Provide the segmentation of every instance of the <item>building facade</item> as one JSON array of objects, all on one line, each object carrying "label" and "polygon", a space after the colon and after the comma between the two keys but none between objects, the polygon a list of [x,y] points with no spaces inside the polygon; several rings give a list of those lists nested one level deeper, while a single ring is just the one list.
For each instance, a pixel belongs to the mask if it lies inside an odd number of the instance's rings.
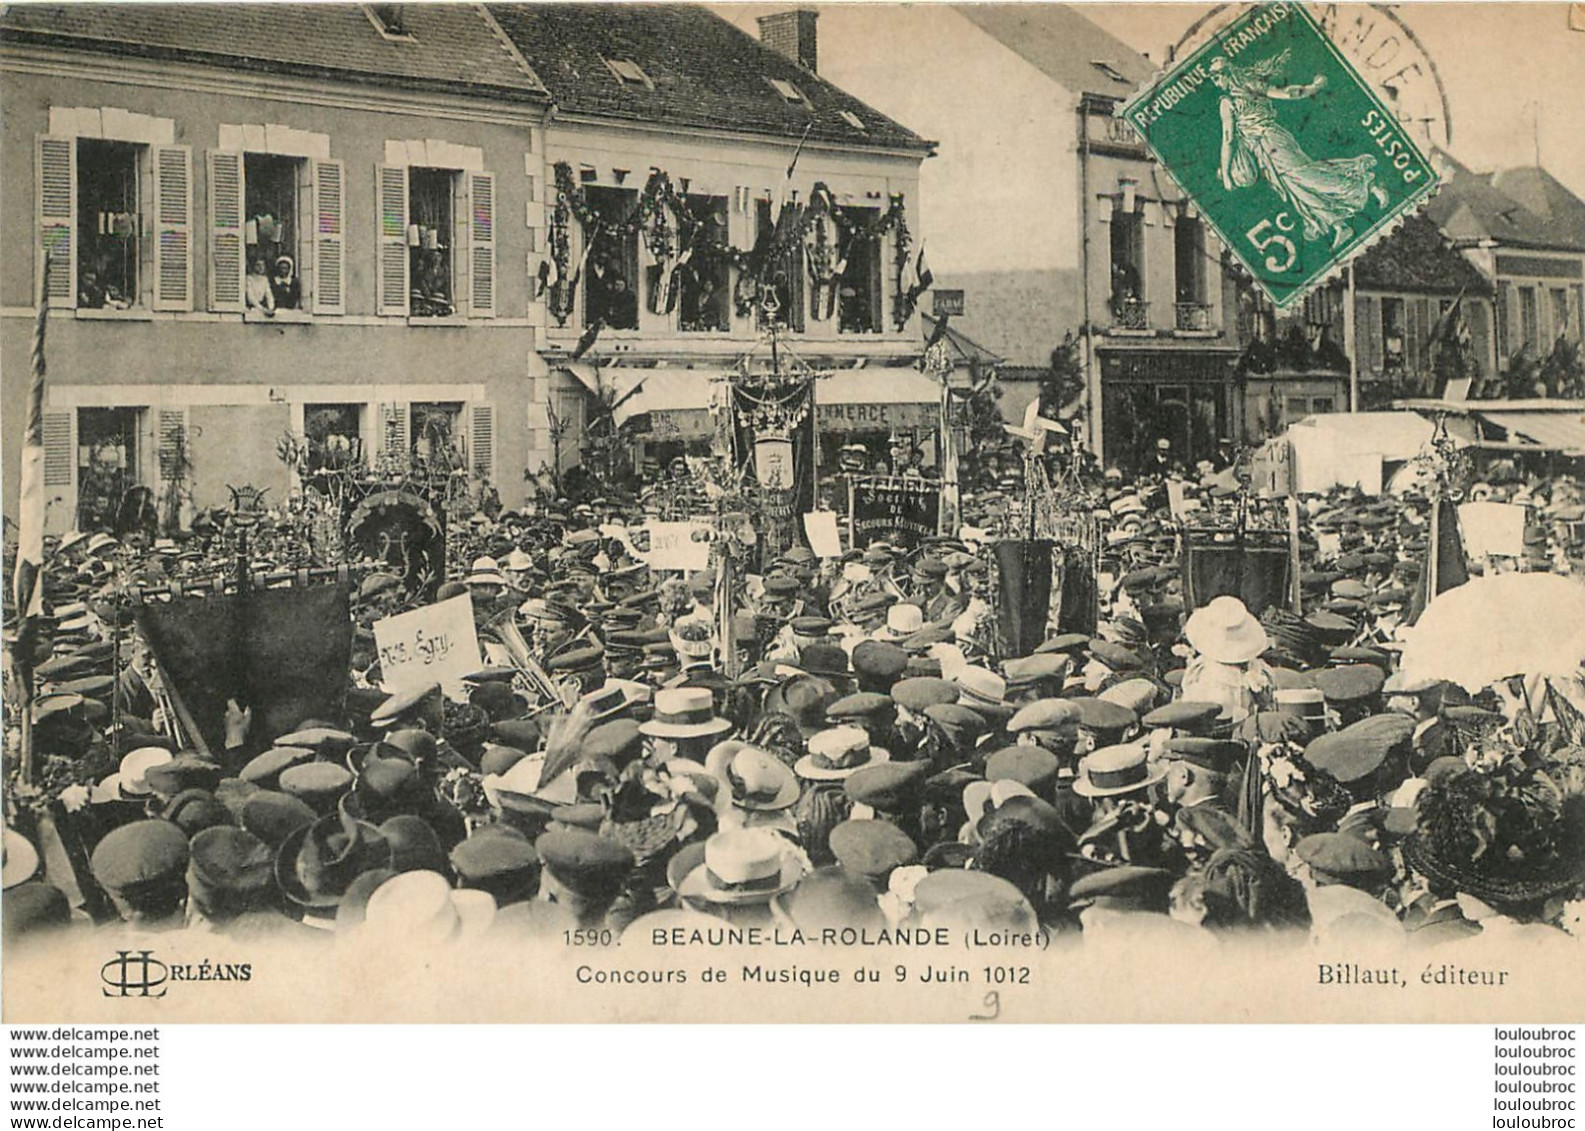
[{"label": "building facade", "polygon": [[[284,501],[301,473],[330,461],[391,456],[457,464],[510,499],[522,496],[521,476],[504,456],[527,442],[528,380],[539,362],[526,259],[533,244],[522,220],[537,173],[548,96],[476,8],[405,8],[389,22],[359,6],[133,8],[85,5],[62,9],[11,8],[4,16],[0,53],[8,104],[0,140],[8,207],[0,226],[0,363],[4,371],[7,451],[19,442],[38,280],[49,252],[48,394],[45,418],[48,529],[100,526],[128,489],[146,486],[172,520],[230,501],[232,487],[264,492],[267,506]],[[310,442],[311,455],[294,466],[280,457],[289,436]]]}]

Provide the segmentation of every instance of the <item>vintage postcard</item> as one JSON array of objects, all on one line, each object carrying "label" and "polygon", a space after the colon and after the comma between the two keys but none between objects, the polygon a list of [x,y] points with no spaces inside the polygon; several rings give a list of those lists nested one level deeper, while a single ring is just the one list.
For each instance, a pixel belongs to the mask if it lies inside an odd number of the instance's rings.
[{"label": "vintage postcard", "polygon": [[1279,4],[11,4],[0,11],[0,363],[5,531],[3,1013],[6,1022],[1559,1022],[1585,1006],[1585,147],[1585,22],[1570,4]]}]

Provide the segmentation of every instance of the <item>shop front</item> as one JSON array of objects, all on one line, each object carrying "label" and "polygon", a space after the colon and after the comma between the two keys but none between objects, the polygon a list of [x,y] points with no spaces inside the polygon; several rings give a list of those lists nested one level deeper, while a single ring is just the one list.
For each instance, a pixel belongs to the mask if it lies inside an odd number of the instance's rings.
[{"label": "shop front", "polygon": [[1236,376],[1236,349],[1100,348],[1099,352],[1102,394],[1103,460],[1129,474],[1147,468],[1163,439],[1168,442],[1171,462],[1187,468],[1202,460],[1216,460],[1221,442],[1238,434],[1240,416]]}]

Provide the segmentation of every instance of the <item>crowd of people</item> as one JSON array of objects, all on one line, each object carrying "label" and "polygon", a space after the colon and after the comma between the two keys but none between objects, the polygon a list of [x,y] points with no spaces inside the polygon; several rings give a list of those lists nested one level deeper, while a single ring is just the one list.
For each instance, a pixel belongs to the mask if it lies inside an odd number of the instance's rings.
[{"label": "crowd of people", "polygon": [[[1017,477],[964,499],[964,528],[909,548],[874,543],[825,560],[799,544],[757,569],[662,574],[647,567],[635,502],[602,499],[480,516],[452,528],[449,579],[425,599],[470,598],[484,652],[460,686],[384,687],[372,624],[415,601],[396,572],[376,570],[354,578],[352,645],[342,709],[264,734],[242,694],[227,707],[224,750],[197,753],[151,652],[107,594],[127,570],[144,577],[199,575],[214,559],[192,539],[127,549],[105,534],[49,542],[46,632],[35,641],[27,773],[15,711],[9,711],[3,905],[6,943],[44,944],[64,933],[186,931],[318,941],[399,934],[452,946],[474,939],[553,939],[580,928],[612,940],[655,923],[874,927],[941,924],[1047,932],[1054,938],[1214,945],[1233,936],[1291,942],[1347,938],[1426,947],[1585,936],[1585,697],[1579,672],[1467,687],[1401,667],[1429,545],[1429,503],[1341,490],[1301,499],[1302,605],[1252,610],[1235,594],[1185,601],[1183,507],[1209,527],[1245,521],[1249,504],[1235,475],[1206,465],[1177,481],[1102,474],[1062,483],[1063,505],[1096,520],[1096,604],[1086,625],[1051,623],[1026,654],[1006,654],[995,540],[1024,502]],[[1573,480],[1508,477],[1480,495],[1527,506],[1526,556],[1471,567],[1580,574],[1585,496]]]}]

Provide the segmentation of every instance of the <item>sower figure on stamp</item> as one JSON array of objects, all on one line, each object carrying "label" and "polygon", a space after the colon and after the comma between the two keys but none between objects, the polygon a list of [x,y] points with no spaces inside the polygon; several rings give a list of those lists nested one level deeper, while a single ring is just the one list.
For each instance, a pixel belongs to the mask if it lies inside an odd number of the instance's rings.
[{"label": "sower figure on stamp", "polygon": [[1211,79],[1224,93],[1219,105],[1222,133],[1219,177],[1225,189],[1248,188],[1264,177],[1276,194],[1295,208],[1303,223],[1305,240],[1315,241],[1331,231],[1333,248],[1339,247],[1354,235],[1349,223],[1373,198],[1379,208],[1388,205],[1387,193],[1375,182],[1376,158],[1368,153],[1348,158],[1312,159],[1291,132],[1278,124],[1274,101],[1296,101],[1310,98],[1326,85],[1325,75],[1318,75],[1308,84],[1277,86],[1271,81],[1290,56],[1287,50],[1243,68],[1219,56],[1208,65]]}]

